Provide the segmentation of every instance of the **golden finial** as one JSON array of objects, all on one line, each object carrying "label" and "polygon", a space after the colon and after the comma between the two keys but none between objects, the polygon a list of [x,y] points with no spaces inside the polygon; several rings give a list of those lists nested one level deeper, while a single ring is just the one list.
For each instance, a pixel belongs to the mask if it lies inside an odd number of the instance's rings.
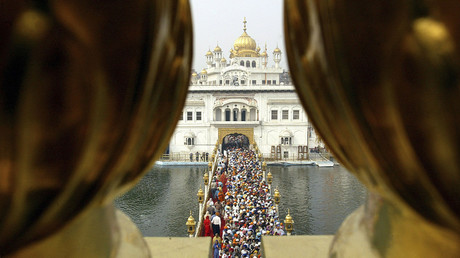
[{"label": "golden finial", "polygon": [[244,17],[244,22],[243,20],[244,26],[244,32],[246,32],[246,26],[247,20],[246,22],[246,17]]}]

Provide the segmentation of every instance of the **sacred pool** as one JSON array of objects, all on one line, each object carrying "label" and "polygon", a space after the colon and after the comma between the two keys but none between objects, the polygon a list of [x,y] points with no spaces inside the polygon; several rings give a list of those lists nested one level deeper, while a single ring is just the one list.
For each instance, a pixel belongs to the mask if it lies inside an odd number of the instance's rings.
[{"label": "sacred pool", "polygon": [[[294,229],[296,235],[330,235],[335,233],[344,219],[365,201],[367,191],[355,177],[349,173],[342,166],[326,167],[321,168],[314,166],[269,166],[268,168],[273,175],[273,187],[277,186],[282,196],[279,208],[280,216],[283,220],[289,207],[295,223]],[[200,186],[204,187],[202,177],[207,167],[203,166],[155,166],[149,172],[134,188],[116,200],[116,206],[129,216],[142,232],[144,236],[163,236],[182,237],[187,236],[187,230],[185,225],[191,209],[195,219],[198,219],[198,203],[196,194]]]}]

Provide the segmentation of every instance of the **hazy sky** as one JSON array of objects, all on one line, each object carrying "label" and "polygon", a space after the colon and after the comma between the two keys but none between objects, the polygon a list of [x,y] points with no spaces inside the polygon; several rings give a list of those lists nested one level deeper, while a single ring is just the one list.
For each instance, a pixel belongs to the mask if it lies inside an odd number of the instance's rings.
[{"label": "hazy sky", "polygon": [[224,57],[229,61],[230,50],[233,46],[234,41],[243,33],[243,20],[246,16],[247,24],[247,34],[252,37],[260,47],[262,52],[266,42],[269,56],[269,62],[268,67],[274,65],[273,58],[273,50],[278,46],[283,53],[281,62],[281,66],[287,70],[283,33],[283,0],[190,0],[192,12],[194,29],[194,57],[193,68],[199,73],[206,65],[205,55],[209,48],[212,52],[218,43],[222,49]]}]

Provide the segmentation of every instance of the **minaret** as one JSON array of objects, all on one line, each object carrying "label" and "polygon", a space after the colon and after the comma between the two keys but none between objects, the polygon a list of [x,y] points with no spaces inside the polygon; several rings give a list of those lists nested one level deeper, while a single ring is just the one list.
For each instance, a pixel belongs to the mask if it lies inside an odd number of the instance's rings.
[{"label": "minaret", "polygon": [[279,66],[281,59],[281,50],[277,47],[279,46],[277,46],[273,53],[274,56],[275,68],[279,68],[281,66]]},{"label": "minaret", "polygon": [[267,67],[268,61],[267,46],[267,44],[265,44],[265,49],[263,53],[261,54],[262,62],[262,67],[265,68]]},{"label": "minaret", "polygon": [[203,69],[200,74],[200,82],[202,85],[206,85],[207,83],[207,73],[206,69]]},{"label": "minaret", "polygon": [[222,50],[219,46],[218,43],[213,52],[214,59],[216,64],[217,69],[218,68],[221,66],[220,62],[222,59]]},{"label": "minaret", "polygon": [[212,67],[213,59],[213,54],[209,49],[208,51],[205,56],[206,56],[206,60],[207,66],[208,69]]}]

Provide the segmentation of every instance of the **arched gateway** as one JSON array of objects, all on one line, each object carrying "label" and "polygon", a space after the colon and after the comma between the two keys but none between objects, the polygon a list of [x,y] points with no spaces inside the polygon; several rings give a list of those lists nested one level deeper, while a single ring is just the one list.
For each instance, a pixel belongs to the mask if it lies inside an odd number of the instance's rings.
[{"label": "arched gateway", "polygon": [[235,133],[233,134],[229,134],[224,137],[222,141],[222,149],[224,150],[228,148],[234,148],[232,147],[240,148],[244,147],[248,148],[249,146],[249,141],[248,137],[243,134]]},{"label": "arched gateway", "polygon": [[[245,144],[248,144],[245,146],[249,146],[249,145],[254,143],[254,129],[252,128],[219,128],[218,132],[218,136],[219,144],[222,144],[223,149],[224,147],[225,142],[225,137],[229,136],[230,135],[234,135],[236,136],[241,135],[245,137],[240,137],[240,138],[244,138]],[[232,137],[228,137],[227,140],[228,140]]]}]

